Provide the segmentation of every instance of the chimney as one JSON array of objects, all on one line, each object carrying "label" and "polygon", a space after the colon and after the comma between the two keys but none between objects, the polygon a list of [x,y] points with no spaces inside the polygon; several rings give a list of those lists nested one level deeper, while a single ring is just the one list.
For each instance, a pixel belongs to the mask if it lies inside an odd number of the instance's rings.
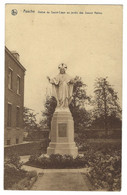
[{"label": "chimney", "polygon": [[12,55],[19,61],[20,59],[20,55],[15,51],[11,51]]}]

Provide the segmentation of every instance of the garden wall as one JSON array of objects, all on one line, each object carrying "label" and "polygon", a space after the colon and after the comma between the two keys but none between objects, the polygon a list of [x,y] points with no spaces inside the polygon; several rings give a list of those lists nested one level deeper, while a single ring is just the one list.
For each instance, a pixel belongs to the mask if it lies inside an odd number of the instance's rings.
[{"label": "garden wall", "polygon": [[13,145],[9,146],[5,146],[4,149],[4,156],[6,157],[12,155],[12,154],[16,154],[20,156],[27,155],[31,155],[36,153],[40,151],[45,152],[46,152],[47,147],[49,143],[50,142],[46,139],[42,139],[44,140],[36,141],[28,142],[24,142],[21,144]]},{"label": "garden wall", "polygon": [[112,128],[112,130],[108,130],[107,135],[106,137],[105,134],[105,130],[94,130],[88,129],[86,130],[85,130],[81,132],[81,133],[83,137],[83,134],[86,139],[106,139],[104,138],[111,139],[121,139],[122,135],[122,131],[119,129],[115,130],[117,129],[113,130]]}]

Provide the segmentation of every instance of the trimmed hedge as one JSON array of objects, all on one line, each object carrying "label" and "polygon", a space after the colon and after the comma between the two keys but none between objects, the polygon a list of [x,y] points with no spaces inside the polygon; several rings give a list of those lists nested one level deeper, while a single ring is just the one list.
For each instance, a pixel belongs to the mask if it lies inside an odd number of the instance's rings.
[{"label": "trimmed hedge", "polygon": [[26,155],[30,155],[34,154],[38,152],[38,153],[42,153],[46,152],[47,147],[49,143],[50,142],[46,139],[43,139],[45,140],[30,142],[25,143],[9,146],[5,146],[4,149],[4,156],[6,157],[16,154],[20,156]]},{"label": "trimmed hedge", "polygon": [[87,130],[85,129],[81,131],[82,132],[77,133],[80,138],[82,138],[82,137],[86,139],[106,139],[104,138],[109,139],[121,139],[122,133],[123,132],[119,129],[114,130],[112,129],[113,130],[108,130],[107,135],[106,137],[105,132],[105,130],[87,129]]}]

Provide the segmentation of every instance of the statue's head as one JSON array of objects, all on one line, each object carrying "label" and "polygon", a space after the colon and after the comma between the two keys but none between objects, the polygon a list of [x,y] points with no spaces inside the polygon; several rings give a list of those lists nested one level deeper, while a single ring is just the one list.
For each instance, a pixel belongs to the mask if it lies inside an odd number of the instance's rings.
[{"label": "statue's head", "polygon": [[65,73],[67,69],[67,65],[66,65],[63,63],[61,63],[58,67],[59,71],[60,69],[60,74],[64,74]]}]

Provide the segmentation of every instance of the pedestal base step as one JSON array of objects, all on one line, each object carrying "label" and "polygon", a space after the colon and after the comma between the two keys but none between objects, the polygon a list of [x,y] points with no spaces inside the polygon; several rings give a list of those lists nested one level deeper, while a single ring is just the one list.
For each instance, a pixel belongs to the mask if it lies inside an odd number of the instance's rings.
[{"label": "pedestal base step", "polygon": [[74,142],[72,143],[52,143],[52,141],[49,145],[49,147],[47,149],[47,154],[49,155],[54,154],[58,154],[65,155],[63,154],[71,155],[75,157],[78,155],[78,148],[76,147]]}]

